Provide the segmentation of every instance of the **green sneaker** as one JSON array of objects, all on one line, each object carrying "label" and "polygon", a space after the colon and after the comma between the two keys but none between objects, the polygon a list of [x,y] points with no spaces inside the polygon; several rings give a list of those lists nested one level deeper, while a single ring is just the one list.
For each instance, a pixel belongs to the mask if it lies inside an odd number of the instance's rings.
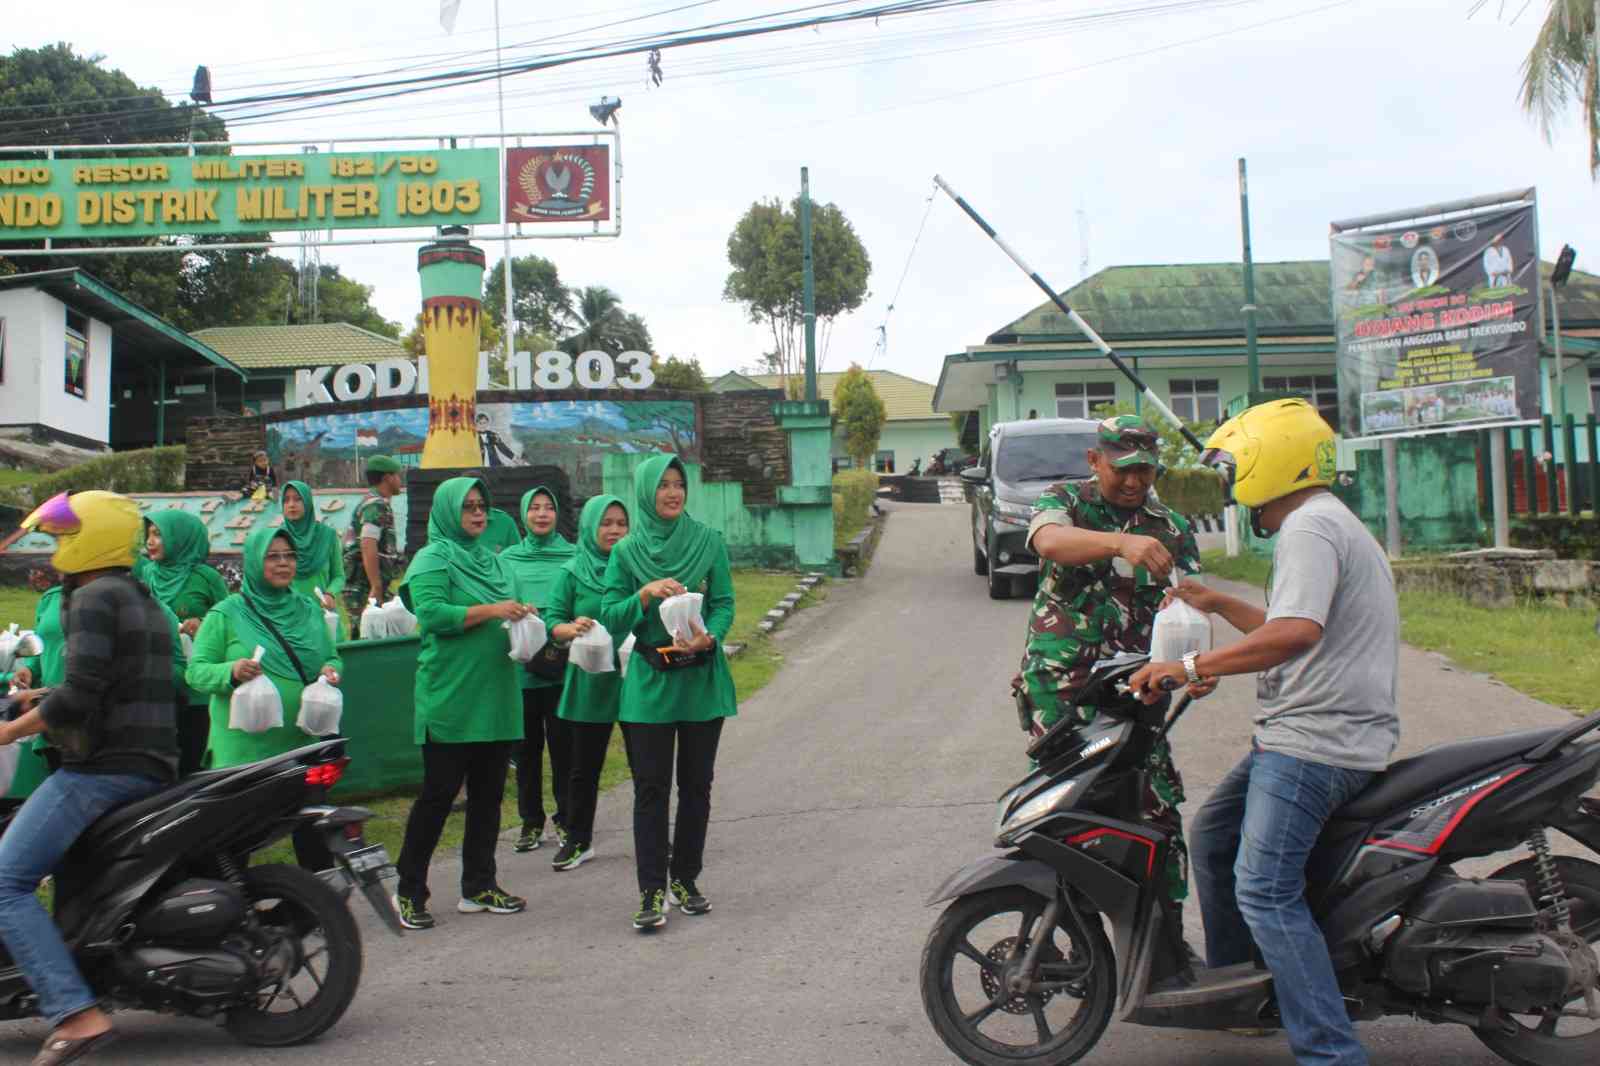
[{"label": "green sneaker", "polygon": [[546,838],[559,844],[560,848],[565,848],[568,842],[570,834],[566,827],[558,820],[553,820],[550,832]]},{"label": "green sneaker", "polygon": [[518,913],[525,910],[527,903],[526,899],[511,895],[497,886],[469,897],[463,897],[458,904],[458,912],[465,914],[481,913],[508,914]]},{"label": "green sneaker", "polygon": [[423,930],[433,928],[436,921],[427,910],[425,904],[397,894],[391,898],[403,927],[412,930]]},{"label": "green sneaker", "polygon": [[699,891],[694,881],[674,878],[669,882],[668,897],[670,904],[678,907],[686,915],[702,915],[708,913],[712,908],[710,901]]},{"label": "green sneaker", "polygon": [[542,827],[537,827],[525,822],[514,845],[514,852],[519,853],[526,853],[539,849],[542,845]]},{"label": "green sneaker", "polygon": [[592,845],[579,844],[569,839],[562,847],[552,862],[553,869],[559,871],[571,870],[594,857],[594,849]]},{"label": "green sneaker", "polygon": [[645,932],[664,926],[667,921],[667,917],[664,891],[658,889],[641,892],[640,908],[633,918],[633,925],[636,930]]}]

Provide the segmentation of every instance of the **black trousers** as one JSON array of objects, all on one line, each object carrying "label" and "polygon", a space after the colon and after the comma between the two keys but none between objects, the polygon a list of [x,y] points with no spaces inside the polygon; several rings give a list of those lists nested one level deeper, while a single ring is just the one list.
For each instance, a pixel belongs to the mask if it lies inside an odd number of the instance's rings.
[{"label": "black trousers", "polygon": [[430,740],[422,745],[424,776],[421,790],[409,814],[402,849],[397,862],[399,895],[420,903],[429,899],[428,869],[457,793],[465,782],[467,801],[462,857],[461,895],[475,895],[496,886],[496,849],[511,742],[437,743]]},{"label": "black trousers", "polygon": [[519,815],[523,824],[543,829],[547,820],[542,798],[543,782],[543,751],[548,746],[551,768],[551,783],[555,806],[554,819],[558,825],[569,826],[567,792],[571,774],[571,741],[568,723],[556,715],[563,691],[561,685],[522,690],[524,739],[516,748],[516,777]]},{"label": "black trousers", "polygon": [[612,723],[563,722],[571,737],[571,772],[567,798],[568,828],[575,843],[591,846],[601,776],[613,729]]},{"label": "black trousers", "polygon": [[188,694],[185,690],[175,708],[179,755],[179,776],[187,776],[200,770],[208,746],[210,723],[209,705],[205,704],[191,705],[188,701]]},{"label": "black trousers", "polygon": [[684,722],[659,725],[621,724],[634,783],[634,830],[638,882],[641,893],[665,888],[668,871],[669,800],[676,756],[678,799],[677,819],[670,846],[671,876],[691,881],[701,875],[710,811],[711,786],[723,719],[719,718],[706,722]]}]

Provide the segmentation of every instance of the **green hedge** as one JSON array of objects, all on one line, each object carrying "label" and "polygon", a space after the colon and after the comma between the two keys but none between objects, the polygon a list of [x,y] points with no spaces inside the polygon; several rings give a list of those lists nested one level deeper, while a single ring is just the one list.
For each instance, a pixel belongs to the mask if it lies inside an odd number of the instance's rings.
[{"label": "green hedge", "polygon": [[835,474],[832,484],[833,490],[832,496],[836,546],[841,545],[865,526],[879,486],[878,474],[870,470],[852,469]]},{"label": "green hedge", "polygon": [[170,446],[105,455],[56,473],[43,475],[28,483],[0,489],[0,502],[30,508],[58,493],[100,489],[124,493],[145,492],[175,492],[184,489],[185,451],[184,446]]},{"label": "green hedge", "polygon": [[1510,542],[1513,547],[1529,549],[1553,549],[1559,559],[1600,560],[1600,518],[1593,512],[1585,512],[1578,515],[1541,515],[1514,519],[1510,525]]},{"label": "green hedge", "polygon": [[1162,502],[1180,514],[1187,516],[1220,515],[1224,508],[1222,484],[1219,476],[1212,470],[1205,468],[1168,469],[1157,482],[1156,489]]}]

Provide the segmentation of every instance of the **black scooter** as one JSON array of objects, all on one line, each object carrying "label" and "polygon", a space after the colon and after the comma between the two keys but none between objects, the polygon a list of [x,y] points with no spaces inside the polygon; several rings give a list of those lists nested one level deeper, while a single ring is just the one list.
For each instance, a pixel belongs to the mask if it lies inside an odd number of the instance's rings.
[{"label": "black scooter", "polygon": [[[110,813],[91,826],[70,850],[53,878],[55,919],[87,980],[107,1006],[222,1019],[232,1035],[244,1044],[283,1047],[314,1039],[338,1022],[356,994],[362,967],[361,936],[345,899],[358,887],[394,933],[403,931],[380,880],[392,868],[383,846],[367,846],[362,832],[370,811],[327,804],[326,795],[349,762],[342,739],[307,746],[270,760],[191,776],[155,796]],[[37,1016],[37,999],[10,957],[0,949],[0,1021]],[[322,872],[281,864],[250,866],[250,855],[292,835],[302,863]]]},{"label": "black scooter", "polygon": [[[1600,863],[1551,853],[1548,830],[1556,830],[1600,854],[1600,799],[1587,795],[1600,777],[1600,713],[1571,725],[1441,745],[1396,763],[1328,822],[1307,869],[1307,897],[1326,937],[1352,1019],[1402,1015],[1469,1027],[1494,1053],[1521,1066],[1589,1066],[1600,1061]],[[973,1066],[1057,1066],[1079,1060],[1098,1043],[1113,1015],[1133,1024],[1203,1030],[1280,1026],[1271,976],[1259,962],[1187,973],[1183,944],[1161,901],[1170,840],[1138,815],[1147,757],[1190,705],[1187,697],[1146,706],[1130,696],[1126,683],[1146,657],[1124,656],[1097,664],[1083,699],[1100,712],[1088,727],[1064,720],[1030,746],[1040,767],[999,799],[995,853],[951,876],[928,902],[950,901],[924,946],[920,980],[925,1012],[949,1049]],[[1459,877],[1450,864],[1525,845],[1533,853],[1483,880]]]}]

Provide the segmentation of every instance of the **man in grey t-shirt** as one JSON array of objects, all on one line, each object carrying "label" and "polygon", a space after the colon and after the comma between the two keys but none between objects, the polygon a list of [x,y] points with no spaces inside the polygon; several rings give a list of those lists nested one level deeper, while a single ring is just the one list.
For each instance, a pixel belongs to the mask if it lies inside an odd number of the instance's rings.
[{"label": "man in grey t-shirt", "polygon": [[1151,663],[1129,681],[1151,703],[1162,691],[1187,683],[1206,691],[1220,675],[1258,673],[1258,712],[1251,751],[1222,781],[1191,822],[1191,859],[1206,935],[1208,965],[1214,968],[1247,962],[1257,945],[1273,974],[1279,1009],[1299,1063],[1323,1066],[1365,1066],[1368,1060],[1350,1022],[1324,939],[1304,898],[1306,864],[1326,820],[1386,767],[1399,735],[1396,701],[1398,613],[1390,566],[1370,532],[1326,487],[1332,477],[1332,432],[1303,401],[1278,401],[1251,409],[1217,430],[1205,458],[1222,472],[1237,501],[1250,507],[1257,532],[1277,534],[1267,610],[1190,581],[1173,593],[1201,611],[1218,614],[1246,635],[1236,643],[1174,663]]}]

